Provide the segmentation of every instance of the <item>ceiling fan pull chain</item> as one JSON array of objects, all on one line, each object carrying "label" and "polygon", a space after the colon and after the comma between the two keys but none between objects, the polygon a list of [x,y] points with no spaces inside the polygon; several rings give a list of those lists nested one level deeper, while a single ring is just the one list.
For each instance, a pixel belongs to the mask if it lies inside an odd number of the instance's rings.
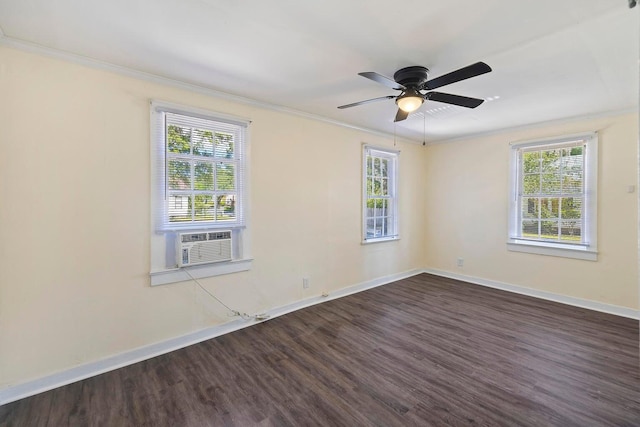
[{"label": "ceiling fan pull chain", "polygon": [[397,144],[396,139],[396,133],[397,125],[395,121],[394,123],[394,146],[395,148]]},{"label": "ceiling fan pull chain", "polygon": [[423,146],[426,146],[426,113],[423,113]]}]

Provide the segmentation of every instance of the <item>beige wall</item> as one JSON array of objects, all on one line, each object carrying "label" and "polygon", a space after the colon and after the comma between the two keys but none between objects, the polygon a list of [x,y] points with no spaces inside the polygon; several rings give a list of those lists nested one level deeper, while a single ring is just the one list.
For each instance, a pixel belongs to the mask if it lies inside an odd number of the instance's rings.
[{"label": "beige wall", "polygon": [[[362,142],[391,147],[392,139],[140,80],[0,46],[0,384],[2,388],[228,321],[227,312],[189,282],[149,287],[150,193],[149,99],[156,99],[251,118],[250,198],[252,253],[255,260],[252,271],[201,280],[207,288],[237,310],[255,313],[387,275],[428,267],[629,307],[637,307],[636,196],[625,191],[636,179],[637,119],[631,115],[509,133],[428,147],[400,143],[401,241],[361,246],[360,167]],[[508,141],[600,129],[599,259],[597,263],[506,252]],[[311,276],[311,289],[302,290],[302,275]],[[465,267],[459,271],[454,265],[457,257],[465,257]]]},{"label": "beige wall", "polygon": [[[385,276],[423,267],[424,254],[422,223],[424,216],[424,146],[399,143],[402,240],[361,246],[361,143],[392,147],[393,140],[308,119],[236,103],[7,48],[0,48],[0,315],[0,388],[228,321],[227,312],[190,283],[149,287],[150,191],[149,102],[150,98],[251,118],[251,224],[253,267],[251,271],[201,280],[206,287],[237,310],[254,313]],[[302,275],[310,275],[311,289],[302,290]]]},{"label": "beige wall", "polygon": [[[637,213],[638,193],[627,193],[628,186],[636,185],[638,169],[638,117],[635,113],[625,115],[541,126],[534,129],[508,131],[494,135],[430,146],[427,150],[427,176],[426,267],[449,272],[630,308],[638,309]],[[508,205],[509,142],[557,136],[597,130],[599,134],[598,197],[598,246],[599,256],[596,262],[513,252],[506,250]],[[455,265],[458,257],[464,258],[464,265],[461,269]]]}]

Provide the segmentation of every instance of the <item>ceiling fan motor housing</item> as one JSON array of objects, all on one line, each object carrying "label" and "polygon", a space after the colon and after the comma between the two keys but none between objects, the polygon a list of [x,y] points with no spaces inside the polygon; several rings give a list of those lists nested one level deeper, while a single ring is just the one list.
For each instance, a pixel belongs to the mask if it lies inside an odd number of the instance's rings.
[{"label": "ceiling fan motor housing", "polygon": [[428,78],[428,71],[429,71],[426,67],[418,66],[409,66],[401,69],[395,72],[393,77],[396,82],[406,87],[411,87],[420,88],[427,82]]}]

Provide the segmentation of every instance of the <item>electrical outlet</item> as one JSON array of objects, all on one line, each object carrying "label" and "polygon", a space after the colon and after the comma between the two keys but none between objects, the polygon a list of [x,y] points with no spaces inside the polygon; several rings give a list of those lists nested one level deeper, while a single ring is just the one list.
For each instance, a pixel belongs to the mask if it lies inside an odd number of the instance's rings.
[{"label": "electrical outlet", "polygon": [[464,265],[464,259],[462,258],[457,258],[457,267],[463,267]]},{"label": "electrical outlet", "polygon": [[310,286],[310,279],[307,277],[303,277],[303,289],[308,289]]}]

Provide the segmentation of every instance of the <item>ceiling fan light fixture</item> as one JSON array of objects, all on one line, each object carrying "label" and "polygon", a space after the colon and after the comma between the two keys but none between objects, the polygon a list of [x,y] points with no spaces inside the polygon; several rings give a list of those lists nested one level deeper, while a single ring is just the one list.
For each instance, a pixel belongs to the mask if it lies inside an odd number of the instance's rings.
[{"label": "ceiling fan light fixture", "polygon": [[408,113],[410,113],[416,110],[421,106],[424,101],[424,97],[420,93],[412,89],[408,90],[397,98],[396,103],[400,109]]}]

